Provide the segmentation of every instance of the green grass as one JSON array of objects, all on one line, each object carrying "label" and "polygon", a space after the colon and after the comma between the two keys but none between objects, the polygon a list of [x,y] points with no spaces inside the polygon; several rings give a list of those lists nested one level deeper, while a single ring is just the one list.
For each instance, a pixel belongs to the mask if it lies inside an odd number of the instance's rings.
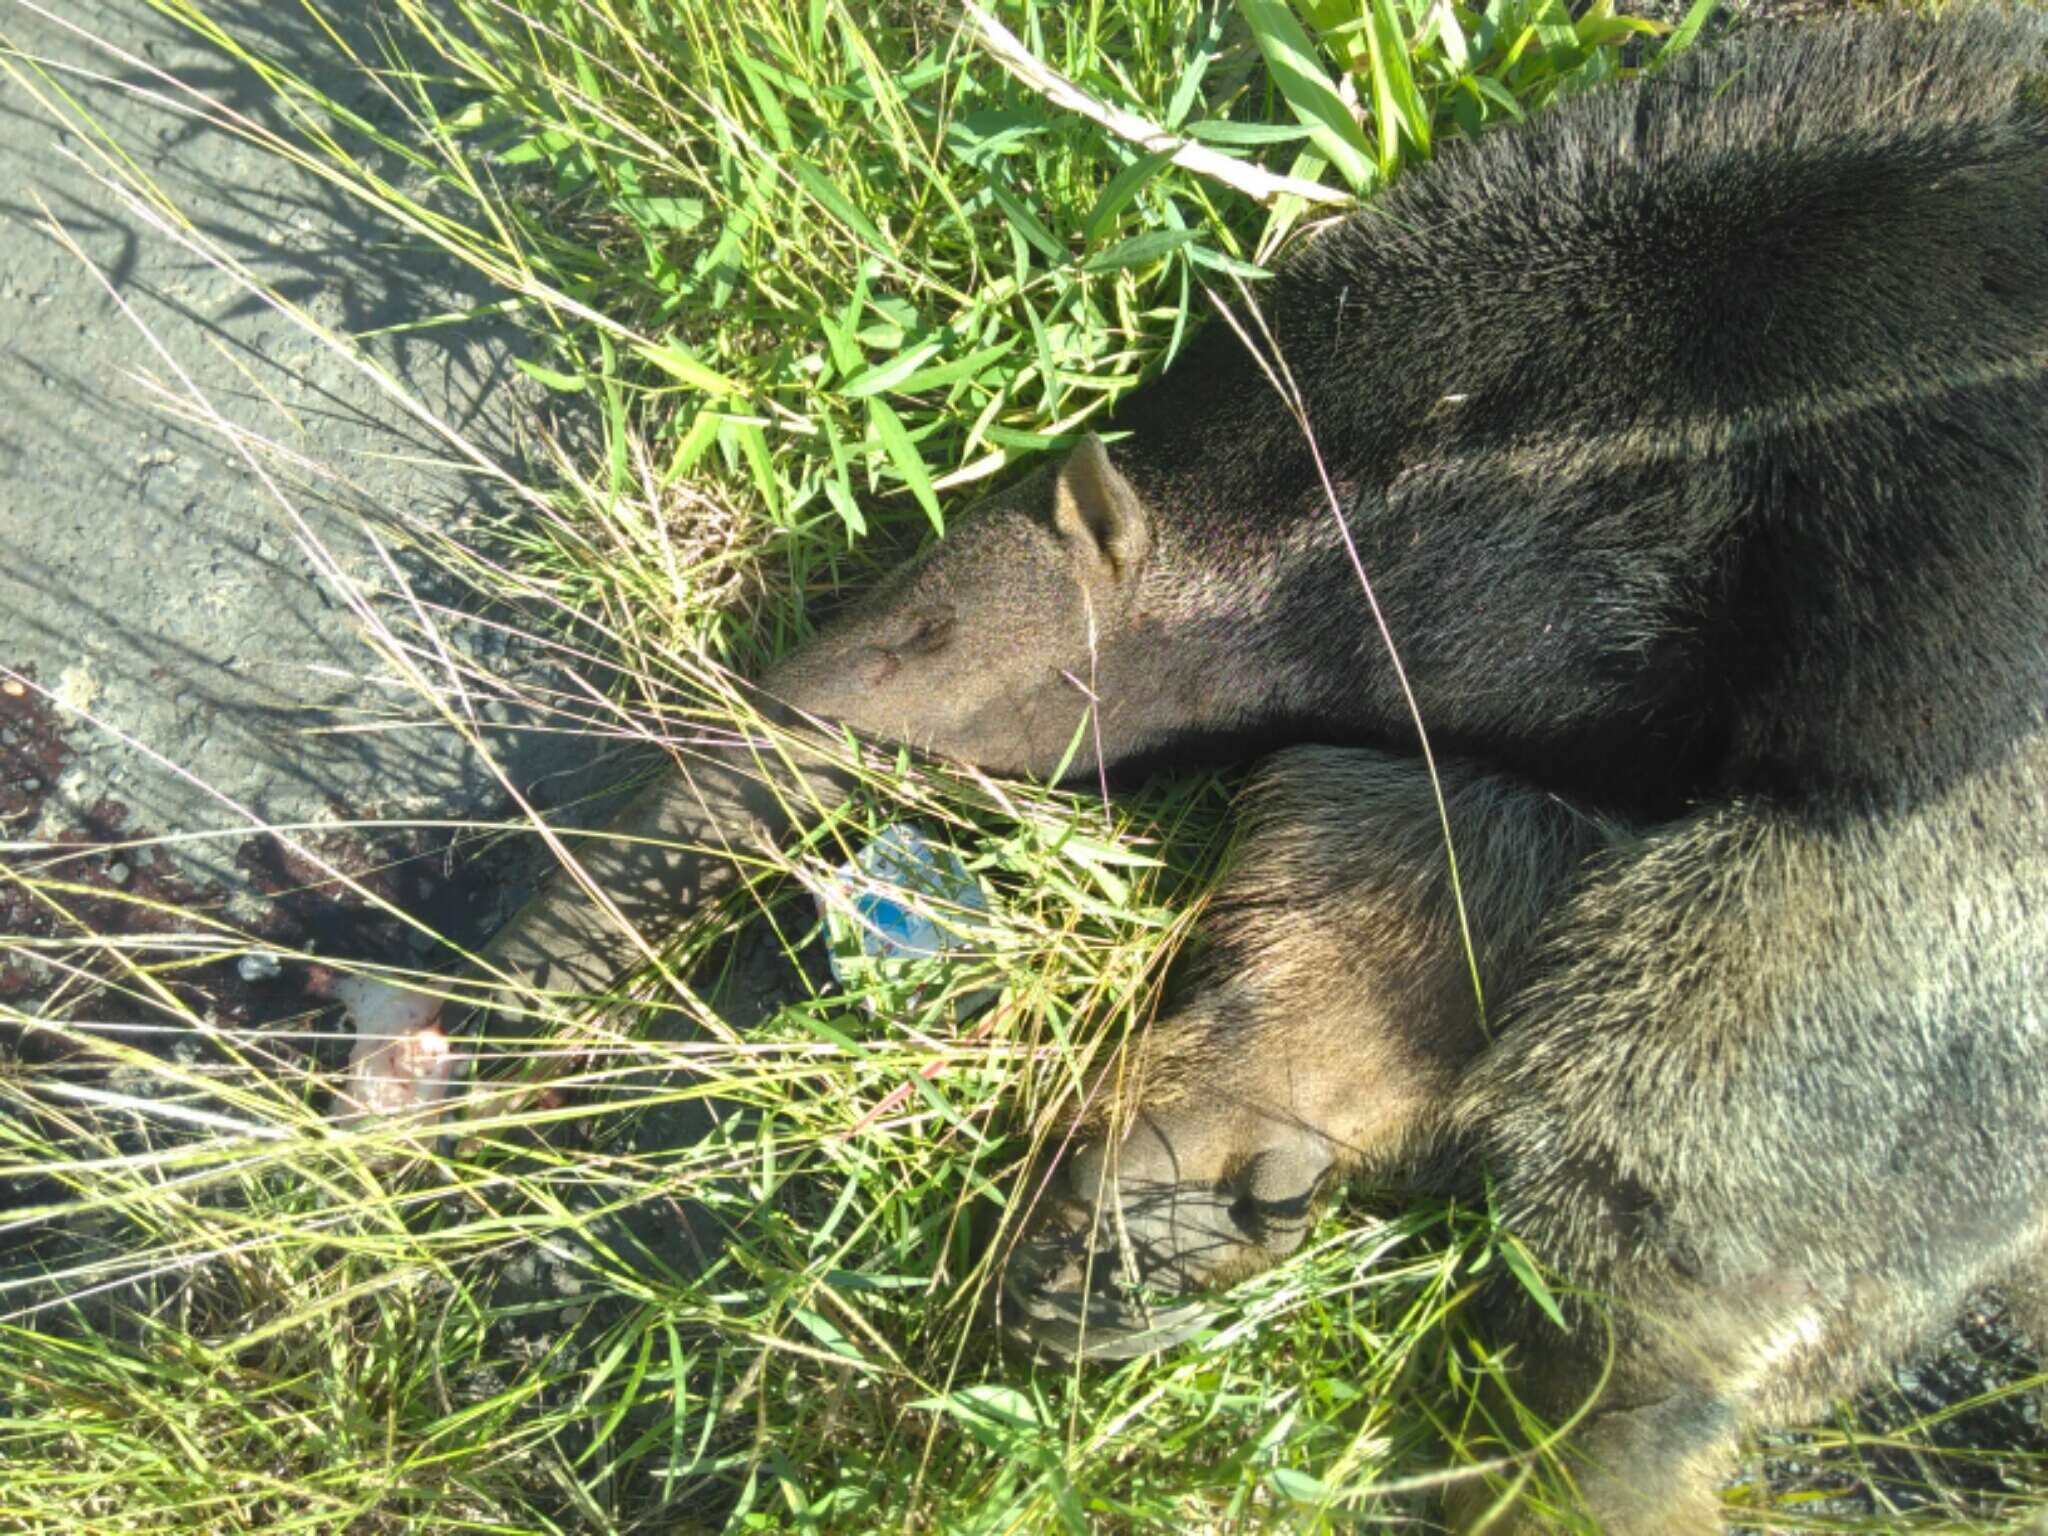
[{"label": "green grass", "polygon": [[[0,1285],[0,1529],[67,1531],[1155,1530],[1346,1529],[1421,1515],[1444,1476],[1553,1474],[1546,1457],[1504,1458],[1493,1357],[1465,1305],[1493,1268],[1534,1271],[1484,1211],[1352,1197],[1283,1268],[1236,1289],[1210,1343],[1113,1370],[1023,1364],[995,1348],[984,1303],[1023,1157],[1071,1115],[1081,1083],[1154,1014],[1158,973],[1185,936],[1228,841],[1227,784],[1198,778],[1122,804],[899,764],[829,826],[673,941],[666,966],[580,1018],[491,1040],[492,1072],[550,1059],[568,1103],[517,1106],[392,1170],[393,1128],[332,1132],[291,1031],[252,1039],[214,1028],[166,978],[251,944],[217,915],[180,914],[186,948],[79,935],[37,952],[80,978],[36,1026],[72,1051],[71,1097],[0,1061],[0,1176],[35,1181],[15,1229],[37,1232]],[[1595,7],[1575,25],[1552,0],[1498,0],[1484,12],[1407,0],[1202,8],[1151,0],[1006,4],[998,17],[1041,71],[1011,69],[936,9],[874,0],[399,0],[369,70],[406,124],[383,132],[211,25],[199,0],[157,1],[263,73],[299,124],[288,140],[241,128],[492,278],[534,339],[527,372],[596,425],[592,441],[544,438],[544,475],[495,474],[507,516],[467,545],[400,518],[396,528],[560,661],[563,682],[526,700],[561,728],[648,736],[737,723],[726,677],[793,643],[812,604],[869,574],[1038,455],[1069,441],[1172,355],[1216,284],[1252,283],[1292,236],[1464,134],[1483,132],[1621,70],[1620,44],[1646,29]],[[816,923],[807,893],[845,850],[906,813],[952,842],[991,900],[971,952],[918,998],[893,977],[763,1007],[748,964],[799,947]],[[411,679],[425,708],[473,735],[425,608],[407,625],[367,606],[360,615],[376,668]],[[199,1054],[150,1053],[88,1026],[108,994],[190,1034]],[[1110,108],[1237,163],[1211,175],[1105,128]],[[56,852],[28,850],[3,873],[61,911],[80,899]],[[204,243],[110,145],[107,171],[176,238]],[[956,1024],[949,997],[996,988],[990,1012]],[[1043,69],[1105,110],[1064,106]]]}]

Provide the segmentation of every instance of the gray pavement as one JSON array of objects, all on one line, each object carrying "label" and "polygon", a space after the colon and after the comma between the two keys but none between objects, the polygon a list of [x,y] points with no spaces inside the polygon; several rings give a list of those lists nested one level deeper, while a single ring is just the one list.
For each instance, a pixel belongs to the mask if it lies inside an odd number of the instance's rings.
[{"label": "gray pavement", "polygon": [[[165,370],[88,270],[45,231],[45,206],[229,418],[347,476],[367,505],[405,508],[453,527],[492,508],[484,487],[370,382],[222,273],[148,228],[66,152],[80,149],[17,80],[0,76],[0,661],[102,717],[198,780],[279,823],[343,814],[460,815],[497,809],[497,788],[452,733],[437,729],[340,736],[320,730],[417,702],[360,680],[375,666],[344,603],[313,571],[281,509],[218,435],[163,414],[129,374]],[[165,69],[238,111],[275,123],[267,89],[139,0],[0,0],[0,42],[43,61],[206,234],[330,328],[355,334],[400,326],[495,298],[447,257],[410,243],[302,170],[134,92],[163,89],[147,69]],[[35,761],[14,760],[13,831],[103,826],[108,806],[123,811],[125,830],[182,833],[235,827],[240,819],[204,790],[92,727],[74,727],[54,785],[37,785]],[[373,349],[434,412],[497,454],[512,452],[525,396],[507,335],[465,324],[380,339]],[[230,0],[210,7],[234,32],[370,115],[397,120],[295,5]],[[352,577],[377,575],[352,513],[314,499],[304,510]],[[181,851],[180,869],[210,883],[235,877],[231,841]],[[549,767],[546,738],[507,742],[515,775],[536,776]]]}]

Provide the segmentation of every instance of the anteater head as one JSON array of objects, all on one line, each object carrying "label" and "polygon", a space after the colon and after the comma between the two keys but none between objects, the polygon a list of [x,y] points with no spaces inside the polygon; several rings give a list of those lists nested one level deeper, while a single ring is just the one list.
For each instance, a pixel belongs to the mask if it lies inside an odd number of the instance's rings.
[{"label": "anteater head", "polygon": [[786,705],[868,735],[974,763],[993,772],[1037,776],[1084,769],[1101,757],[1112,762],[1143,749],[1168,716],[1154,656],[1148,658],[1147,575],[1157,552],[1152,515],[1098,438],[1089,435],[1063,459],[974,508],[933,550],[900,569],[762,678],[765,690]]}]

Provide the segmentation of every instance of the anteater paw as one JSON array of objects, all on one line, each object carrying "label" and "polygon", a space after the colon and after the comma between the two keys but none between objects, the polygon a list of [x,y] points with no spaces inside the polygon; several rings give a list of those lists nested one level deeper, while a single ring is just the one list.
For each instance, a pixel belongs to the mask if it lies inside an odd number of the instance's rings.
[{"label": "anteater paw", "polygon": [[1131,1358],[1178,1343],[1197,1332],[1213,1314],[1200,1294],[1265,1269],[1300,1246],[1337,1159],[1328,1139],[1297,1121],[1234,1109],[1218,1110],[1183,1104],[1170,1109],[1137,1111],[1122,1131],[1085,1138],[1043,1178],[1028,1186],[1035,1203],[1004,1272],[1004,1324],[1023,1339],[1061,1354],[1093,1358]]}]

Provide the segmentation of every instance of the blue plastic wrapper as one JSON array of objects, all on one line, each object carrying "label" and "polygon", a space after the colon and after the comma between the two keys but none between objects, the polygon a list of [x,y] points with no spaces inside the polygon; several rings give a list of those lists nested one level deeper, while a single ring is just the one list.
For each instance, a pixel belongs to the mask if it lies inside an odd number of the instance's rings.
[{"label": "blue plastic wrapper", "polygon": [[[941,967],[928,963],[986,944],[987,900],[952,849],[933,846],[916,828],[899,822],[884,829],[851,860],[830,873],[816,898],[827,929],[832,970],[842,988],[862,988],[875,979],[907,988],[906,1002],[914,1004],[936,978]],[[963,1016],[993,999],[994,992],[984,991],[959,999],[954,1012]]]}]

